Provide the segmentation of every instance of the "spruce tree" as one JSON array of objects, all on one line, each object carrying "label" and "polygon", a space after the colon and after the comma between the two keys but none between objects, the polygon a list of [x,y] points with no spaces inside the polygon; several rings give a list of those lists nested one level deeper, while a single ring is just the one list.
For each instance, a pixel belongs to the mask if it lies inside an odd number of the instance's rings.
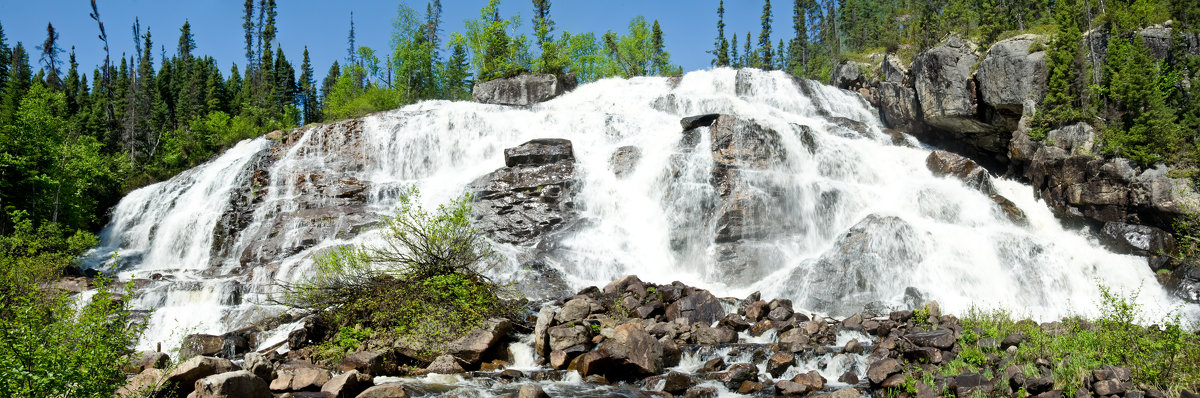
[{"label": "spruce tree", "polygon": [[254,63],[254,30],[255,26],[253,22],[254,10],[254,4],[253,0],[245,0],[244,5],[243,25],[245,42],[245,55],[247,62],[246,68],[248,72],[252,67]]},{"label": "spruce tree", "polygon": [[47,76],[45,81],[51,89],[58,90],[62,90],[62,84],[59,72],[61,61],[58,55],[63,51],[58,45],[59,35],[53,25],[48,22],[47,29],[47,36],[41,47],[41,55],[40,60],[45,68]]},{"label": "spruce tree", "polygon": [[720,0],[717,12],[718,18],[717,26],[718,34],[715,40],[713,53],[715,58],[712,60],[711,64],[718,67],[725,67],[730,65],[729,44],[725,37],[725,26],[724,18],[725,10],[723,4],[723,0]]},{"label": "spruce tree", "polygon": [[471,95],[470,90],[471,86],[470,77],[470,67],[465,37],[458,33],[454,33],[451,37],[450,41],[451,49],[450,57],[445,64],[445,70],[443,74],[446,82],[442,85],[447,88],[445,92],[446,99],[459,100],[469,99]]},{"label": "spruce tree", "polygon": [[331,65],[326,76],[322,81],[321,95],[323,104],[327,103],[330,94],[333,90],[336,83],[341,74],[340,67],[336,59]]},{"label": "spruce tree", "polygon": [[1047,51],[1047,90],[1036,119],[1038,126],[1031,134],[1034,139],[1041,139],[1048,128],[1077,120],[1080,116],[1080,91],[1077,84],[1079,74],[1077,62],[1082,34],[1077,23],[1075,2],[1071,0],[1066,0],[1057,8],[1055,16],[1059,31],[1053,38]]},{"label": "spruce tree", "polygon": [[731,49],[730,61],[730,65],[735,68],[740,68],[745,66],[740,55],[739,57],[738,46],[738,40],[737,35],[735,32],[732,38],[730,47]]},{"label": "spruce tree", "polygon": [[760,54],[754,66],[767,70],[772,69],[774,64],[773,57],[772,44],[770,39],[772,14],[771,9],[770,0],[764,0],[764,4],[761,18],[762,30],[759,37],[759,50]]},{"label": "spruce tree", "polygon": [[301,73],[298,84],[300,93],[300,100],[303,118],[305,124],[317,122],[321,121],[320,110],[320,105],[317,96],[317,89],[315,83],[314,74],[310,59],[308,48],[305,45],[301,69]]},{"label": "spruce tree", "polygon": [[8,76],[9,65],[11,61],[11,51],[7,43],[7,39],[4,32],[2,23],[0,26],[0,97],[2,97],[5,84],[7,80]]},{"label": "spruce tree", "polygon": [[808,53],[809,41],[808,37],[807,14],[814,4],[814,0],[795,0],[793,6],[793,23],[794,37],[788,49],[788,63],[787,70],[794,75],[801,77],[807,77]]}]

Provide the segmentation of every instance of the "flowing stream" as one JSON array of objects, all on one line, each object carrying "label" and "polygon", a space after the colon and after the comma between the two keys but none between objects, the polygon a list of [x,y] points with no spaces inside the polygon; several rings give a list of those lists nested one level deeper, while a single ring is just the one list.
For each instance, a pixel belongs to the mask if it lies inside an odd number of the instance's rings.
[{"label": "flowing stream", "polygon": [[[1044,320],[1071,314],[1097,315],[1101,284],[1122,292],[1141,291],[1138,300],[1151,316],[1182,310],[1195,320],[1196,309],[1173,298],[1161,288],[1143,258],[1112,254],[1083,232],[1064,228],[1026,185],[996,179],[996,191],[1021,207],[1029,223],[1015,224],[986,195],[953,178],[934,177],[924,163],[931,150],[908,138],[908,145],[896,145],[860,95],[809,82],[798,82],[780,72],[719,69],[689,73],[681,78],[609,79],[585,85],[559,98],[526,109],[463,102],[429,101],[362,118],[354,132],[345,123],[301,128],[283,144],[266,137],[245,141],[213,160],[167,181],[134,191],[120,202],[90,259],[93,267],[112,267],[123,278],[149,278],[133,305],[152,312],[140,348],[173,348],[189,333],[221,334],[284,311],[266,302],[273,283],[303,280],[312,273],[312,253],[339,244],[380,242],[370,223],[391,212],[403,187],[416,185],[430,206],[461,194],[470,182],[504,165],[503,150],[540,137],[572,140],[581,187],[575,200],[585,223],[556,243],[555,255],[547,260],[571,289],[603,284],[629,273],[659,284],[675,280],[710,289],[719,296],[739,296],[761,290],[763,298],[786,297],[812,312],[843,316],[868,306],[899,307],[912,300],[937,300],[945,312],[964,313],[972,306],[997,307]],[[762,222],[770,233],[739,243],[738,252],[752,264],[731,270],[722,245],[714,242],[716,218],[708,209],[714,199],[712,139],[703,127],[692,149],[681,149],[681,117],[712,113],[732,114],[778,133],[777,149],[785,159],[747,173],[748,192],[766,192],[774,201]],[[617,178],[608,165],[614,150],[635,145],[643,154],[631,174]],[[502,245],[498,250],[511,260],[495,273],[520,279],[530,271],[518,267],[529,247]],[[836,117],[862,123],[863,132],[838,126]],[[260,348],[283,340],[286,332],[262,338]]]}]

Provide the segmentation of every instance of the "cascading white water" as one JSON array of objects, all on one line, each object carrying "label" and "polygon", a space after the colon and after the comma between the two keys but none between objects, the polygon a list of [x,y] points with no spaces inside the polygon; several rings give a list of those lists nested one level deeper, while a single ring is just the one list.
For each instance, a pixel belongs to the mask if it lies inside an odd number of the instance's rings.
[{"label": "cascading white water", "polygon": [[[217,220],[233,206],[230,195],[249,182],[253,167],[272,147],[265,138],[244,142],[218,158],[169,181],[134,191],[119,204],[94,256],[97,263],[116,252],[122,262],[122,277],[163,274],[136,303],[156,311],[141,345],[175,344],[184,333],[222,333],[281,310],[261,303],[272,282],[304,280],[311,270],[311,253],[338,243],[378,243],[379,235],[357,228],[391,210],[401,187],[416,185],[430,206],[461,194],[470,182],[504,165],[503,149],[537,138],[565,138],[573,142],[581,188],[576,201],[587,223],[559,242],[550,265],[561,271],[571,288],[600,285],[629,273],[659,284],[677,280],[712,290],[719,295],[742,296],[758,289],[766,297],[786,297],[817,312],[846,312],[829,295],[859,307],[870,301],[898,307],[911,287],[949,312],[963,312],[970,306],[1001,307],[1042,320],[1072,313],[1095,314],[1100,284],[1124,291],[1141,289],[1140,302],[1156,315],[1180,305],[1158,286],[1144,259],[1108,253],[1082,232],[1064,229],[1026,185],[997,180],[997,191],[1017,204],[1030,220],[1027,226],[1013,224],[985,195],[952,178],[935,177],[924,165],[930,149],[892,145],[875,114],[857,94],[809,83],[799,84],[783,73],[720,69],[690,73],[675,81],[665,78],[609,79],[585,85],[559,98],[526,109],[461,102],[429,101],[366,117],[357,136],[336,125],[308,129],[269,166],[270,182],[228,248],[213,248]],[[764,253],[755,268],[734,273],[716,260],[712,215],[700,212],[715,190],[710,181],[713,158],[708,128],[701,128],[694,149],[681,150],[680,117],[711,113],[731,114],[777,132],[786,160],[745,174],[751,189],[771,192],[779,200],[769,213],[780,231],[745,245],[754,253]],[[365,204],[348,205],[335,199],[304,200],[305,189],[336,174],[341,182],[322,182],[321,187],[365,185]],[[610,156],[618,147],[640,147],[643,157],[630,175],[618,179],[609,169]],[[832,116],[864,123],[869,131],[853,135],[829,122]],[[839,241],[851,231],[864,231],[856,242],[862,252],[839,252]],[[498,275],[521,275],[516,259],[527,247],[500,247],[515,260]],[[316,224],[331,225],[336,234],[312,235]],[[308,218],[287,218],[319,211]]]}]

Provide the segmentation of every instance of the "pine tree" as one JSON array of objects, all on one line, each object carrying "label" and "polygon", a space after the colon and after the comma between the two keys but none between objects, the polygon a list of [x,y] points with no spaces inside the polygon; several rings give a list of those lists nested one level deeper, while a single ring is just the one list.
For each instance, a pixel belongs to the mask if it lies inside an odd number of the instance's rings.
[{"label": "pine tree", "polygon": [[743,47],[743,54],[742,63],[744,67],[759,67],[760,63],[759,52],[754,51],[752,48],[753,37],[751,33],[747,32],[745,37],[745,41]]},{"label": "pine tree", "polygon": [[794,37],[789,47],[788,56],[788,63],[787,70],[794,75],[801,77],[807,77],[808,55],[809,57],[808,49],[809,43],[807,21],[807,14],[814,4],[814,0],[795,0],[793,7],[793,21]]},{"label": "pine tree", "polygon": [[445,70],[443,74],[446,82],[442,85],[446,88],[445,95],[447,99],[458,100],[462,100],[469,99],[471,95],[470,90],[471,86],[469,69],[470,67],[466,45],[466,41],[465,37],[458,33],[454,33],[451,37],[450,41],[451,49],[450,57],[445,64]]},{"label": "pine tree", "polygon": [[12,124],[16,119],[16,114],[22,99],[30,86],[32,76],[32,72],[27,53],[22,43],[18,42],[11,52],[11,62],[9,66],[8,75],[3,92],[3,100],[0,104],[0,125]]},{"label": "pine tree", "polygon": [[[9,67],[12,56],[11,51],[7,43],[7,39],[4,33],[3,26],[4,25],[0,24],[0,99],[2,99],[8,77]],[[3,110],[0,108],[0,114],[3,114]],[[0,106],[4,106],[1,103]]]},{"label": "pine tree", "polygon": [[651,67],[653,75],[669,75],[675,71],[669,66],[669,54],[665,50],[665,46],[663,34],[658,20],[655,19],[652,26],[651,43]]},{"label": "pine tree", "polygon": [[741,68],[745,66],[738,52],[738,42],[737,35],[735,32],[732,38],[730,47],[731,49],[730,61],[730,65],[735,68]]},{"label": "pine tree", "polygon": [[774,64],[773,59],[772,43],[770,39],[772,14],[771,9],[770,0],[764,0],[763,12],[761,17],[762,29],[759,38],[759,50],[760,54],[754,66],[767,70],[772,69]]},{"label": "pine tree", "polygon": [[254,32],[255,26],[253,21],[254,11],[254,4],[253,0],[245,0],[244,5],[243,25],[245,42],[245,54],[247,62],[246,70],[248,71],[252,69],[255,61],[254,50]]},{"label": "pine tree", "polygon": [[317,122],[321,121],[320,106],[317,96],[317,89],[315,83],[314,74],[310,59],[308,48],[305,45],[301,69],[301,73],[298,84],[300,92],[300,100],[303,118],[305,124]]},{"label": "pine tree", "polygon": [[353,11],[350,12],[350,26],[348,36],[348,59],[351,66],[357,65],[360,66],[357,57],[357,52],[355,27],[353,15]]},{"label": "pine tree", "polygon": [[550,0],[533,0],[534,10],[533,24],[536,42],[541,52],[540,59],[540,68],[542,73],[562,73],[567,64],[560,57],[558,46],[553,37],[554,23],[549,16]]},{"label": "pine tree", "polygon": [[715,40],[713,53],[715,57],[711,64],[718,67],[725,67],[730,65],[729,44],[725,37],[725,26],[724,18],[725,10],[723,4],[723,0],[720,0],[717,12],[718,18],[717,26],[718,34]]},{"label": "pine tree", "polygon": [[193,56],[192,51],[195,47],[195,41],[190,29],[190,22],[186,20],[179,31],[181,32],[177,49],[180,58],[187,62],[192,60]]},{"label": "pine tree", "polygon": [[321,96],[322,94],[322,105],[328,101],[329,95],[332,91],[337,81],[341,74],[340,67],[336,59],[331,65],[326,76],[322,81]]},{"label": "pine tree", "polygon": [[1037,140],[1051,127],[1070,122],[1080,118],[1080,91],[1077,84],[1079,74],[1077,60],[1080,54],[1079,47],[1082,37],[1076,18],[1077,4],[1071,0],[1062,2],[1057,8],[1055,19],[1058,25],[1059,31],[1053,38],[1047,51],[1047,91],[1035,120],[1039,126],[1030,135]]},{"label": "pine tree", "polygon": [[52,24],[47,24],[47,36],[41,48],[42,52],[40,59],[45,68],[47,74],[46,83],[51,89],[58,90],[62,90],[62,83],[59,74],[61,62],[59,55],[63,50],[57,46],[59,35]]}]

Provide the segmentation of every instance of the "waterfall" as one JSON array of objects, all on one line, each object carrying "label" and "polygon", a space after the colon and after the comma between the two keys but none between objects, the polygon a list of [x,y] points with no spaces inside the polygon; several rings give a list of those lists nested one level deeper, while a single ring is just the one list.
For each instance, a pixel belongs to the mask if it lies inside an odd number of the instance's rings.
[{"label": "waterfall", "polygon": [[[1139,302],[1154,316],[1184,305],[1161,289],[1143,258],[1109,253],[1084,231],[1065,229],[1027,185],[1007,180],[994,180],[995,190],[1023,210],[1029,223],[1013,223],[988,196],[951,177],[935,177],[924,164],[931,151],[908,137],[896,138],[884,132],[876,112],[857,94],[768,71],[715,69],[672,78],[608,79],[584,85],[561,97],[525,109],[463,102],[428,101],[346,122],[311,127],[243,142],[215,159],[170,180],[134,191],[120,202],[89,261],[95,267],[112,267],[123,278],[149,278],[133,305],[153,311],[142,349],[160,342],[172,348],[185,333],[223,333],[284,311],[266,302],[273,283],[303,280],[312,273],[312,254],[338,244],[380,242],[371,224],[392,210],[403,187],[417,186],[431,207],[463,193],[468,183],[504,165],[503,150],[537,138],[565,138],[573,142],[580,189],[575,201],[584,222],[556,242],[545,263],[559,271],[570,289],[603,284],[628,273],[659,284],[677,280],[730,297],[761,291],[764,297],[786,297],[812,312],[845,316],[866,306],[899,307],[912,300],[937,300],[945,312],[962,313],[972,306],[999,307],[1044,320],[1071,314],[1096,315],[1100,284],[1122,291],[1140,290]],[[682,117],[712,113],[728,114],[773,134],[769,145],[779,155],[766,164],[738,171],[739,185],[759,216],[749,238],[722,243],[713,211],[721,206],[713,181],[715,156],[711,127],[698,127],[686,141],[679,124]],[[638,147],[643,155],[631,173],[618,178],[608,167],[613,152],[624,146]],[[520,267],[532,247],[498,245],[509,261],[496,275],[518,278],[531,272]],[[1195,305],[1182,308],[1194,317]]]}]

